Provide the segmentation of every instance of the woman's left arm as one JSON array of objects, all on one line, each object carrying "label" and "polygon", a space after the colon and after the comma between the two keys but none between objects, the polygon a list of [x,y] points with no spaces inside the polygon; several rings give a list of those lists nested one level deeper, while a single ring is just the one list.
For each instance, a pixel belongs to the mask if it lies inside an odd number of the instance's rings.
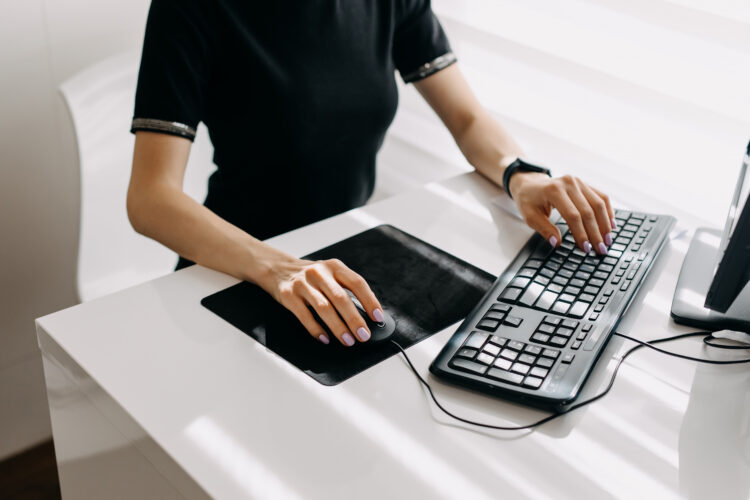
[{"label": "woman's left arm", "polygon": [[[611,230],[615,226],[614,213],[607,196],[579,179],[571,176],[552,178],[542,173],[516,172],[510,179],[509,190],[527,224],[542,235],[554,247],[562,241],[559,230],[549,219],[552,208],[556,208],[566,221],[579,247],[587,253],[593,249],[604,255],[612,242]],[[415,83],[417,89],[438,115],[450,131],[468,162],[481,173],[502,187],[504,169],[522,154],[522,150],[509,134],[479,103],[460,71],[456,63]]]}]

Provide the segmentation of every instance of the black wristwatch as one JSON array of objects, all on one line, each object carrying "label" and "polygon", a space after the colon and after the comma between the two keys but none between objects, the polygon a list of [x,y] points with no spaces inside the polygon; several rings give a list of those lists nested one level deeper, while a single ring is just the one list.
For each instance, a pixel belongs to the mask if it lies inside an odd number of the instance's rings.
[{"label": "black wristwatch", "polygon": [[517,172],[533,172],[544,173],[551,177],[551,172],[549,169],[528,163],[518,157],[509,165],[506,168],[503,175],[503,187],[507,194],[512,199],[509,187],[509,182],[512,175]]}]

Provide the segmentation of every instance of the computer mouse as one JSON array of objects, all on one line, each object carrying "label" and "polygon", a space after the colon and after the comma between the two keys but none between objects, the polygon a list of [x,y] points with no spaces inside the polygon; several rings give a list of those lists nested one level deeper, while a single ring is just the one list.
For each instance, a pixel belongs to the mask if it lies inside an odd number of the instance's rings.
[{"label": "computer mouse", "polygon": [[365,321],[372,337],[364,343],[381,343],[387,341],[394,336],[396,327],[395,321],[387,311],[383,310],[384,318],[383,322],[376,322],[371,319],[360,302],[352,292],[347,290],[356,308]]}]

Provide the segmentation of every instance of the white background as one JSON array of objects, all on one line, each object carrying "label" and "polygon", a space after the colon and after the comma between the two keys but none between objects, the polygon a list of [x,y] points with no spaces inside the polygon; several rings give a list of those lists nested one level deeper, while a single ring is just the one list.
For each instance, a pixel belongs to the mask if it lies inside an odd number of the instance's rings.
[{"label": "white background", "polygon": [[[449,34],[463,70],[484,103],[519,138],[530,158],[560,173],[573,172],[595,183],[620,184],[623,192],[610,194],[627,201],[627,193],[637,191],[653,199],[664,198],[717,226],[723,220],[744,146],[750,137],[750,4],[742,0],[434,0],[434,7]],[[73,304],[78,214],[78,179],[56,89],[59,83],[98,59],[140,45],[148,4],[146,0],[0,0],[0,275],[0,458],[50,436],[41,366],[34,333],[33,318]],[[450,138],[412,88],[402,88],[401,107],[380,157],[377,198],[435,179],[469,169]]]}]

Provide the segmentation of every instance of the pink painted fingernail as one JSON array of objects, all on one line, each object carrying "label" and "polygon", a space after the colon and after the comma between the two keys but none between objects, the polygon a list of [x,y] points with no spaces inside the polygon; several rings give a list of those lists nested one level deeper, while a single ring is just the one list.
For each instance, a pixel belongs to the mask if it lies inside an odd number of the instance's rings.
[{"label": "pink painted fingernail", "polygon": [[592,246],[589,241],[585,241],[583,245],[583,250],[586,254],[587,253],[591,252],[592,248]]},{"label": "pink painted fingernail", "polygon": [[343,334],[341,339],[343,343],[347,346],[352,346],[355,342],[354,338],[353,338],[348,332]]},{"label": "pink painted fingernail", "polygon": [[615,229],[617,228],[616,218],[612,218],[611,223],[612,221],[612,228]]},{"label": "pink painted fingernail", "polygon": [[550,237],[549,240],[550,245],[554,248],[556,248],[558,242],[556,236],[554,236],[554,235]]},{"label": "pink painted fingernail", "polygon": [[357,331],[357,335],[361,341],[366,341],[370,338],[370,334],[364,327],[360,327]]},{"label": "pink painted fingernail", "polygon": [[598,250],[601,255],[606,255],[607,253],[607,248],[604,243],[601,243],[601,241],[598,245]]},{"label": "pink painted fingernail", "polygon": [[611,233],[607,233],[604,239],[607,246],[611,246],[613,243],[613,238]]},{"label": "pink painted fingernail", "polygon": [[380,308],[376,308],[372,313],[372,314],[374,318],[377,322],[382,323],[384,320],[384,315]]},{"label": "pink painted fingernail", "polygon": [[318,340],[324,344],[329,344],[329,342],[330,342],[328,337],[326,334],[322,334],[318,336]]}]

